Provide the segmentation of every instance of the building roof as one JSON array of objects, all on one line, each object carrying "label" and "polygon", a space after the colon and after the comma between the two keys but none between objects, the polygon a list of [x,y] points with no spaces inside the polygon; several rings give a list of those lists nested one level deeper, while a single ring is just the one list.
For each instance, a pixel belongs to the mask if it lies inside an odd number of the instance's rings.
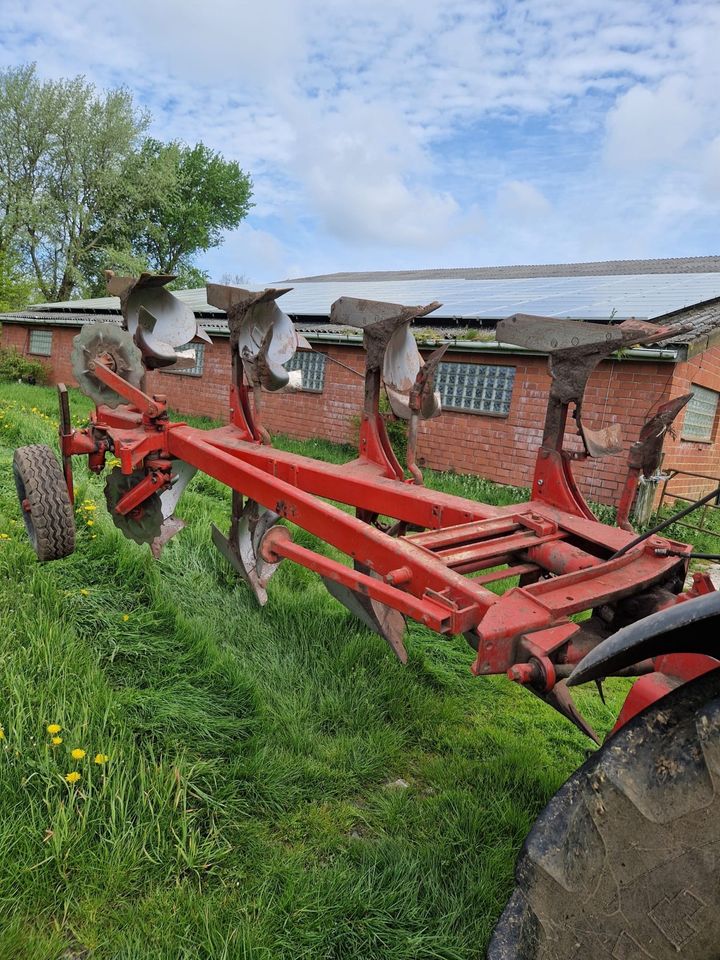
[{"label": "building roof", "polygon": [[664,345],[685,344],[690,344],[689,355],[693,355],[706,349],[714,342],[720,339],[720,297],[716,297],[654,318],[654,322],[663,325],[671,325],[676,324],[690,327],[690,331],[663,342]]},{"label": "building roof", "polygon": [[[494,322],[517,312],[604,322],[628,317],[653,318],[720,296],[720,257],[697,257],[685,259],[616,261],[581,264],[336,274],[279,281],[274,286],[293,286],[281,301],[284,310],[294,317],[328,318],[331,304],[342,295],[409,304],[423,304],[437,299],[442,305],[433,315],[433,320]],[[119,299],[112,297],[35,305],[36,311],[119,312]],[[207,303],[204,289],[177,291],[176,295],[204,317],[223,314]]]},{"label": "building roof", "polygon": [[[693,353],[706,348],[712,338],[720,334],[720,257],[699,257],[668,260],[620,261],[580,264],[344,274],[310,277],[278,282],[273,286],[294,286],[278,302],[310,339],[357,339],[358,330],[329,325],[330,305],[342,295],[407,304],[422,304],[438,299],[443,305],[420,324],[436,339],[490,340],[496,321],[517,312],[606,323],[633,317],[688,325],[692,328],[671,341],[672,345],[694,343]],[[120,302],[115,296],[91,299],[36,305],[18,313],[0,315],[0,320],[78,326],[92,319],[120,319]],[[192,307],[209,333],[227,334],[224,312],[208,304],[204,288],[174,292],[177,297]],[[468,328],[474,331],[470,338],[463,334]]]},{"label": "building roof", "polygon": [[300,283],[325,281],[336,282],[353,280],[364,281],[436,279],[510,279],[564,277],[699,273],[720,272],[720,256],[698,257],[599,261],[564,264],[520,265],[485,267],[440,268],[412,270],[364,272],[342,272],[289,279],[285,282]]}]

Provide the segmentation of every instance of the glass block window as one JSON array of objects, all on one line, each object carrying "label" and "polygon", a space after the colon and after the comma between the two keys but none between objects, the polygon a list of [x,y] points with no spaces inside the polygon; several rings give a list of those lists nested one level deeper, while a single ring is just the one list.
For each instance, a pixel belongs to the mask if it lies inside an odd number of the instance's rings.
[{"label": "glass block window", "polygon": [[712,440],[714,426],[718,405],[719,394],[712,390],[696,385],[692,385],[693,396],[687,405],[683,425],[682,436],[687,439],[708,441]]},{"label": "glass block window", "polygon": [[194,366],[173,367],[161,368],[161,372],[198,377],[202,376],[204,365],[205,343],[187,343],[177,348],[176,351],[183,359],[192,359],[194,354]]},{"label": "glass block window", "polygon": [[34,329],[30,331],[29,348],[29,353],[48,357],[52,355],[52,330]]},{"label": "glass block window", "polygon": [[286,370],[291,371],[300,370],[302,374],[302,390],[322,393],[324,386],[326,355],[320,352],[304,350],[296,352],[292,359],[284,365]]},{"label": "glass block window", "polygon": [[444,409],[505,416],[509,413],[515,375],[515,368],[511,366],[446,362],[440,362],[436,376],[435,385],[440,394]]}]

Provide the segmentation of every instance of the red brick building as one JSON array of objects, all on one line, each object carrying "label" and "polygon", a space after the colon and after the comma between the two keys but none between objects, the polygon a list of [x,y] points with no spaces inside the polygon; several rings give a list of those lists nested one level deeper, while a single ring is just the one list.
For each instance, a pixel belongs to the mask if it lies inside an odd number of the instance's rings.
[{"label": "red brick building", "polygon": [[[303,390],[290,394],[267,394],[263,420],[272,431],[300,438],[320,437],[339,442],[354,442],[363,393],[364,354],[359,330],[331,325],[329,305],[343,294],[410,304],[442,299],[443,305],[417,333],[421,351],[451,341],[436,382],[443,400],[443,415],[422,425],[418,453],[427,466],[477,474],[505,483],[529,485],[550,383],[545,355],[497,343],[492,332],[498,319],[518,311],[606,323],[632,316],[685,325],[690,329],[656,348],[637,348],[601,364],[588,385],[583,419],[594,428],[620,422],[626,449],[622,455],[577,464],[575,471],[586,497],[615,504],[626,473],[627,450],[653,406],[691,390],[695,396],[678,420],[676,436],[666,439],[665,467],[713,476],[720,474],[718,403],[720,395],[720,257],[669,260],[378,274],[345,274],[286,281],[293,289],[278,301],[314,346],[313,353],[299,352],[289,366],[303,370]],[[198,352],[196,368],[179,372],[156,371],[150,375],[150,390],[166,394],[173,409],[223,419],[227,416],[230,359],[224,314],[207,304],[203,290],[180,292],[214,340]],[[14,347],[47,363],[52,381],[74,382],[69,362],[73,338],[85,322],[121,319],[116,298],[43,305],[2,317],[2,347]],[[679,493],[702,493],[713,485],[699,478],[676,478],[671,489]]]}]

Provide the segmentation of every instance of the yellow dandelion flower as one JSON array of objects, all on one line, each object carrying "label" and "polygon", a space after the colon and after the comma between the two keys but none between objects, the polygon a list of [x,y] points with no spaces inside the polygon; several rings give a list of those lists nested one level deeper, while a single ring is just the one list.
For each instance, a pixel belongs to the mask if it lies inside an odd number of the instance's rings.
[{"label": "yellow dandelion flower", "polygon": [[6,739],[5,738],[5,734],[4,729],[1,725],[0,728],[0,740]]},{"label": "yellow dandelion flower", "polygon": [[122,620],[123,622],[127,622],[129,619],[129,615],[127,614],[123,614],[122,616]]},{"label": "yellow dandelion flower", "polygon": [[91,512],[97,510],[96,505],[92,504],[85,504],[82,508],[86,511]]},{"label": "yellow dandelion flower", "polygon": [[81,778],[81,774],[76,771],[72,771],[65,775],[65,779],[67,783],[73,784],[77,783]]},{"label": "yellow dandelion flower", "polygon": [[57,746],[63,743],[63,738],[59,736],[53,736],[51,741],[53,745]]},{"label": "yellow dandelion flower", "polygon": [[58,734],[62,728],[59,724],[54,723],[47,725],[47,732],[52,735]]},{"label": "yellow dandelion flower", "polygon": [[87,526],[92,526],[94,525],[94,521],[92,520],[87,520],[86,523]]},{"label": "yellow dandelion flower", "polygon": [[94,763],[100,765],[104,764],[110,759],[108,755],[99,753],[94,756]]},{"label": "yellow dandelion flower", "polygon": [[86,588],[81,588],[79,591],[80,594],[84,596],[88,596],[90,591]]},{"label": "yellow dandelion flower", "polygon": [[81,748],[76,748],[71,751],[71,755],[73,759],[78,760],[83,759],[86,755],[86,751]]}]

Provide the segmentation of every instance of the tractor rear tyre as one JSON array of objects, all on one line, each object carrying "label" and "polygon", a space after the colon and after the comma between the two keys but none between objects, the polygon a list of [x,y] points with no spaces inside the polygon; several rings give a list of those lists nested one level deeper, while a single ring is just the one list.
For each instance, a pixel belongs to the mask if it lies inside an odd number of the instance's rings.
[{"label": "tractor rear tyre", "polygon": [[15,449],[13,470],[17,492],[28,537],[40,561],[49,561],[62,558],[72,553],[75,546],[75,528],[73,511],[63,472],[51,448],[44,445],[31,445]]},{"label": "tractor rear tyre", "polygon": [[489,960],[712,960],[720,955],[720,668],[683,685],[636,716],[573,774],[544,810],[526,840],[516,866],[516,889],[497,925],[488,950]]}]

